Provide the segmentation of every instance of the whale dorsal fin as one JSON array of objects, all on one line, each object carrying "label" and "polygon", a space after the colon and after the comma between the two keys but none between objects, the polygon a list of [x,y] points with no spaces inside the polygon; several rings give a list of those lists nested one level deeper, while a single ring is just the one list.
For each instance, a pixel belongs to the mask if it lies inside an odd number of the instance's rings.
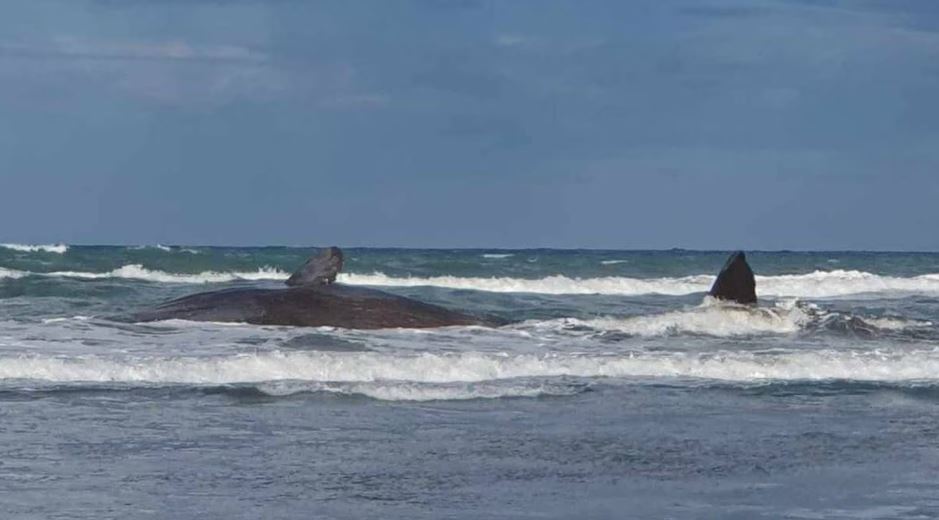
[{"label": "whale dorsal fin", "polygon": [[338,273],[340,272],[343,266],[343,252],[337,247],[330,247],[323,250],[318,254],[313,256],[299,269],[286,280],[286,285],[291,286],[316,285],[326,285],[334,282]]},{"label": "whale dorsal fin", "polygon": [[746,260],[745,254],[741,251],[737,251],[729,257],[710,290],[709,295],[718,299],[732,301],[742,304],[753,304],[757,303],[755,278],[752,270]]}]

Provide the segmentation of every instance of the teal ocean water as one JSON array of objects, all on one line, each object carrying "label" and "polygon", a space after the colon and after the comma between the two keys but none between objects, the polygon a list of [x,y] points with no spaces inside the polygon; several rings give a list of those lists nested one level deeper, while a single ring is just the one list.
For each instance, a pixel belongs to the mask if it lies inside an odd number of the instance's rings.
[{"label": "teal ocean water", "polygon": [[120,319],[135,310],[194,292],[238,286],[278,287],[316,249],[312,247],[87,246],[0,244],[0,505],[9,518],[311,518],[900,518],[939,517],[939,326],[939,253],[748,252],[761,302],[757,310],[721,304],[704,297],[729,252],[657,251],[347,249],[342,283],[368,286],[473,313],[496,315],[512,322],[508,326],[366,331],[170,321],[143,324]]}]

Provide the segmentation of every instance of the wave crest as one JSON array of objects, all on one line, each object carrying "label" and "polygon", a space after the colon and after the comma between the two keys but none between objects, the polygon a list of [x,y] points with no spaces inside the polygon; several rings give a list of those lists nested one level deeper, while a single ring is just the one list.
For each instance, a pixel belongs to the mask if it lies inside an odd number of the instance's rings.
[{"label": "wave crest", "polygon": [[504,277],[466,277],[446,276],[424,277],[392,277],[380,272],[370,274],[340,273],[338,280],[345,283],[357,285],[412,287],[423,286],[433,286],[457,289],[478,290],[492,292],[517,292],[543,294],[598,294],[621,295],[656,294],[681,295],[695,293],[707,290],[715,277],[708,275],[700,275],[677,278],[640,279],[623,277],[571,278],[562,275],[558,275],[537,279],[528,279]]},{"label": "wave crest", "polygon": [[68,251],[68,246],[63,244],[32,245],[24,244],[2,243],[0,247],[21,252],[42,252],[59,254],[63,254]]},{"label": "wave crest", "polygon": [[[258,384],[270,394],[285,394],[323,389],[333,384],[353,393],[367,393],[361,388],[370,388],[373,396],[394,399],[444,399],[515,395],[541,395],[550,387],[554,393],[563,393],[563,388],[544,386],[561,378],[689,378],[747,383],[779,381],[836,380],[891,382],[939,382],[939,349],[881,349],[874,351],[836,351],[739,352],[735,351],[604,354],[518,354],[473,352],[455,353],[423,353],[412,355],[365,352],[319,352],[285,353],[279,351],[218,357],[131,358],[23,356],[0,357],[0,384],[21,386],[24,381],[64,384],[118,384],[136,386],[178,384],[209,386],[240,384]],[[497,384],[515,388],[510,392],[491,386]]]},{"label": "wave crest", "polygon": [[[560,294],[641,295],[645,294],[682,295],[707,292],[716,278],[712,275],[695,275],[680,277],[646,279],[625,277],[574,278],[558,275],[537,279],[529,279],[502,277],[464,277],[446,276],[424,277],[392,277],[380,272],[369,274],[344,273],[339,276],[340,281],[351,284],[382,286],[430,286],[496,292],[516,292],[542,294]],[[939,274],[928,274],[906,278],[880,275],[859,271],[834,270],[792,275],[756,276],[758,295],[772,297],[823,298],[870,293],[939,293]]]},{"label": "wave crest", "polygon": [[393,401],[424,401],[486,399],[575,395],[587,389],[587,385],[545,381],[514,380],[516,381],[460,383],[421,383],[388,381],[357,383],[332,383],[293,381],[281,381],[257,384],[257,389],[266,395],[277,396],[286,396],[302,393],[314,393],[321,392],[344,395],[360,395],[380,400]]},{"label": "wave crest", "polygon": [[[696,275],[666,278],[599,277],[593,278],[573,278],[562,275],[556,275],[535,279],[504,277],[413,276],[397,277],[380,272],[367,273],[339,273],[338,281],[352,285],[396,287],[411,287],[428,286],[502,293],[512,293],[633,296],[654,294],[679,296],[707,292],[715,279],[713,275]],[[939,274],[927,274],[911,277],[893,277],[858,271],[834,270],[794,275],[756,276],[758,296],[780,298],[826,298],[876,293],[880,295],[939,294]],[[286,280],[290,273],[271,267],[262,267],[253,272],[234,272],[206,271],[199,273],[175,273],[145,268],[140,264],[129,264],[108,272],[62,271],[43,273],[0,268],[0,278],[17,278],[28,275],[69,277],[89,279],[110,278],[123,278],[168,283],[221,283],[239,280]]]},{"label": "wave crest", "polygon": [[254,272],[223,272],[207,271],[193,274],[171,273],[158,270],[150,270],[139,264],[131,264],[103,273],[68,271],[63,271],[47,273],[34,273],[44,276],[55,276],[86,279],[120,278],[141,280],[164,283],[186,283],[190,284],[219,283],[240,280],[282,280],[287,278],[288,274],[275,268],[269,267],[263,267]]},{"label": "wave crest", "polygon": [[812,316],[804,307],[792,302],[783,302],[772,308],[755,308],[721,303],[707,297],[702,305],[694,308],[657,314],[623,318],[609,317],[582,319],[567,318],[546,322],[542,322],[541,326],[584,327],[607,332],[617,332],[638,336],[659,336],[681,334],[694,334],[716,336],[737,336],[767,334],[785,334],[797,332],[811,322]]},{"label": "wave crest", "polygon": [[28,275],[29,273],[22,271],[4,268],[0,268],[0,279],[8,278],[13,279],[21,278]]}]

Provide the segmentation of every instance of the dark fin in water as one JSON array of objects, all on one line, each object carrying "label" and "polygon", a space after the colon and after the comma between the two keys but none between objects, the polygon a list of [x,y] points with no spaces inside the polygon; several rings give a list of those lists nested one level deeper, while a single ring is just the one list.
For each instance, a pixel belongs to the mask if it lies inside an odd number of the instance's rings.
[{"label": "dark fin in water", "polygon": [[285,282],[287,286],[320,285],[326,285],[334,282],[338,273],[340,272],[343,266],[343,252],[337,247],[329,247],[310,259]]},{"label": "dark fin in water", "polygon": [[743,304],[757,304],[755,277],[752,270],[746,261],[745,254],[741,251],[737,251],[730,256],[723,267],[708,294],[715,298]]}]

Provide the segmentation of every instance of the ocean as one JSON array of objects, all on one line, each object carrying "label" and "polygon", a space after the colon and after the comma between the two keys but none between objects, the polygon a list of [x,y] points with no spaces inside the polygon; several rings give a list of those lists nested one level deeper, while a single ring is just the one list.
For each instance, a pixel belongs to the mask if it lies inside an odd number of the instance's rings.
[{"label": "ocean", "polygon": [[711,302],[705,295],[729,252],[687,251],[347,249],[342,283],[369,286],[444,306],[512,320],[510,326],[370,331],[189,322],[132,323],[120,318],[138,309],[194,292],[239,286],[278,287],[315,249],[278,247],[0,245],[0,517],[17,519],[190,518],[480,519],[585,518],[936,518],[939,510],[939,253],[747,252],[757,277],[758,309]]}]

